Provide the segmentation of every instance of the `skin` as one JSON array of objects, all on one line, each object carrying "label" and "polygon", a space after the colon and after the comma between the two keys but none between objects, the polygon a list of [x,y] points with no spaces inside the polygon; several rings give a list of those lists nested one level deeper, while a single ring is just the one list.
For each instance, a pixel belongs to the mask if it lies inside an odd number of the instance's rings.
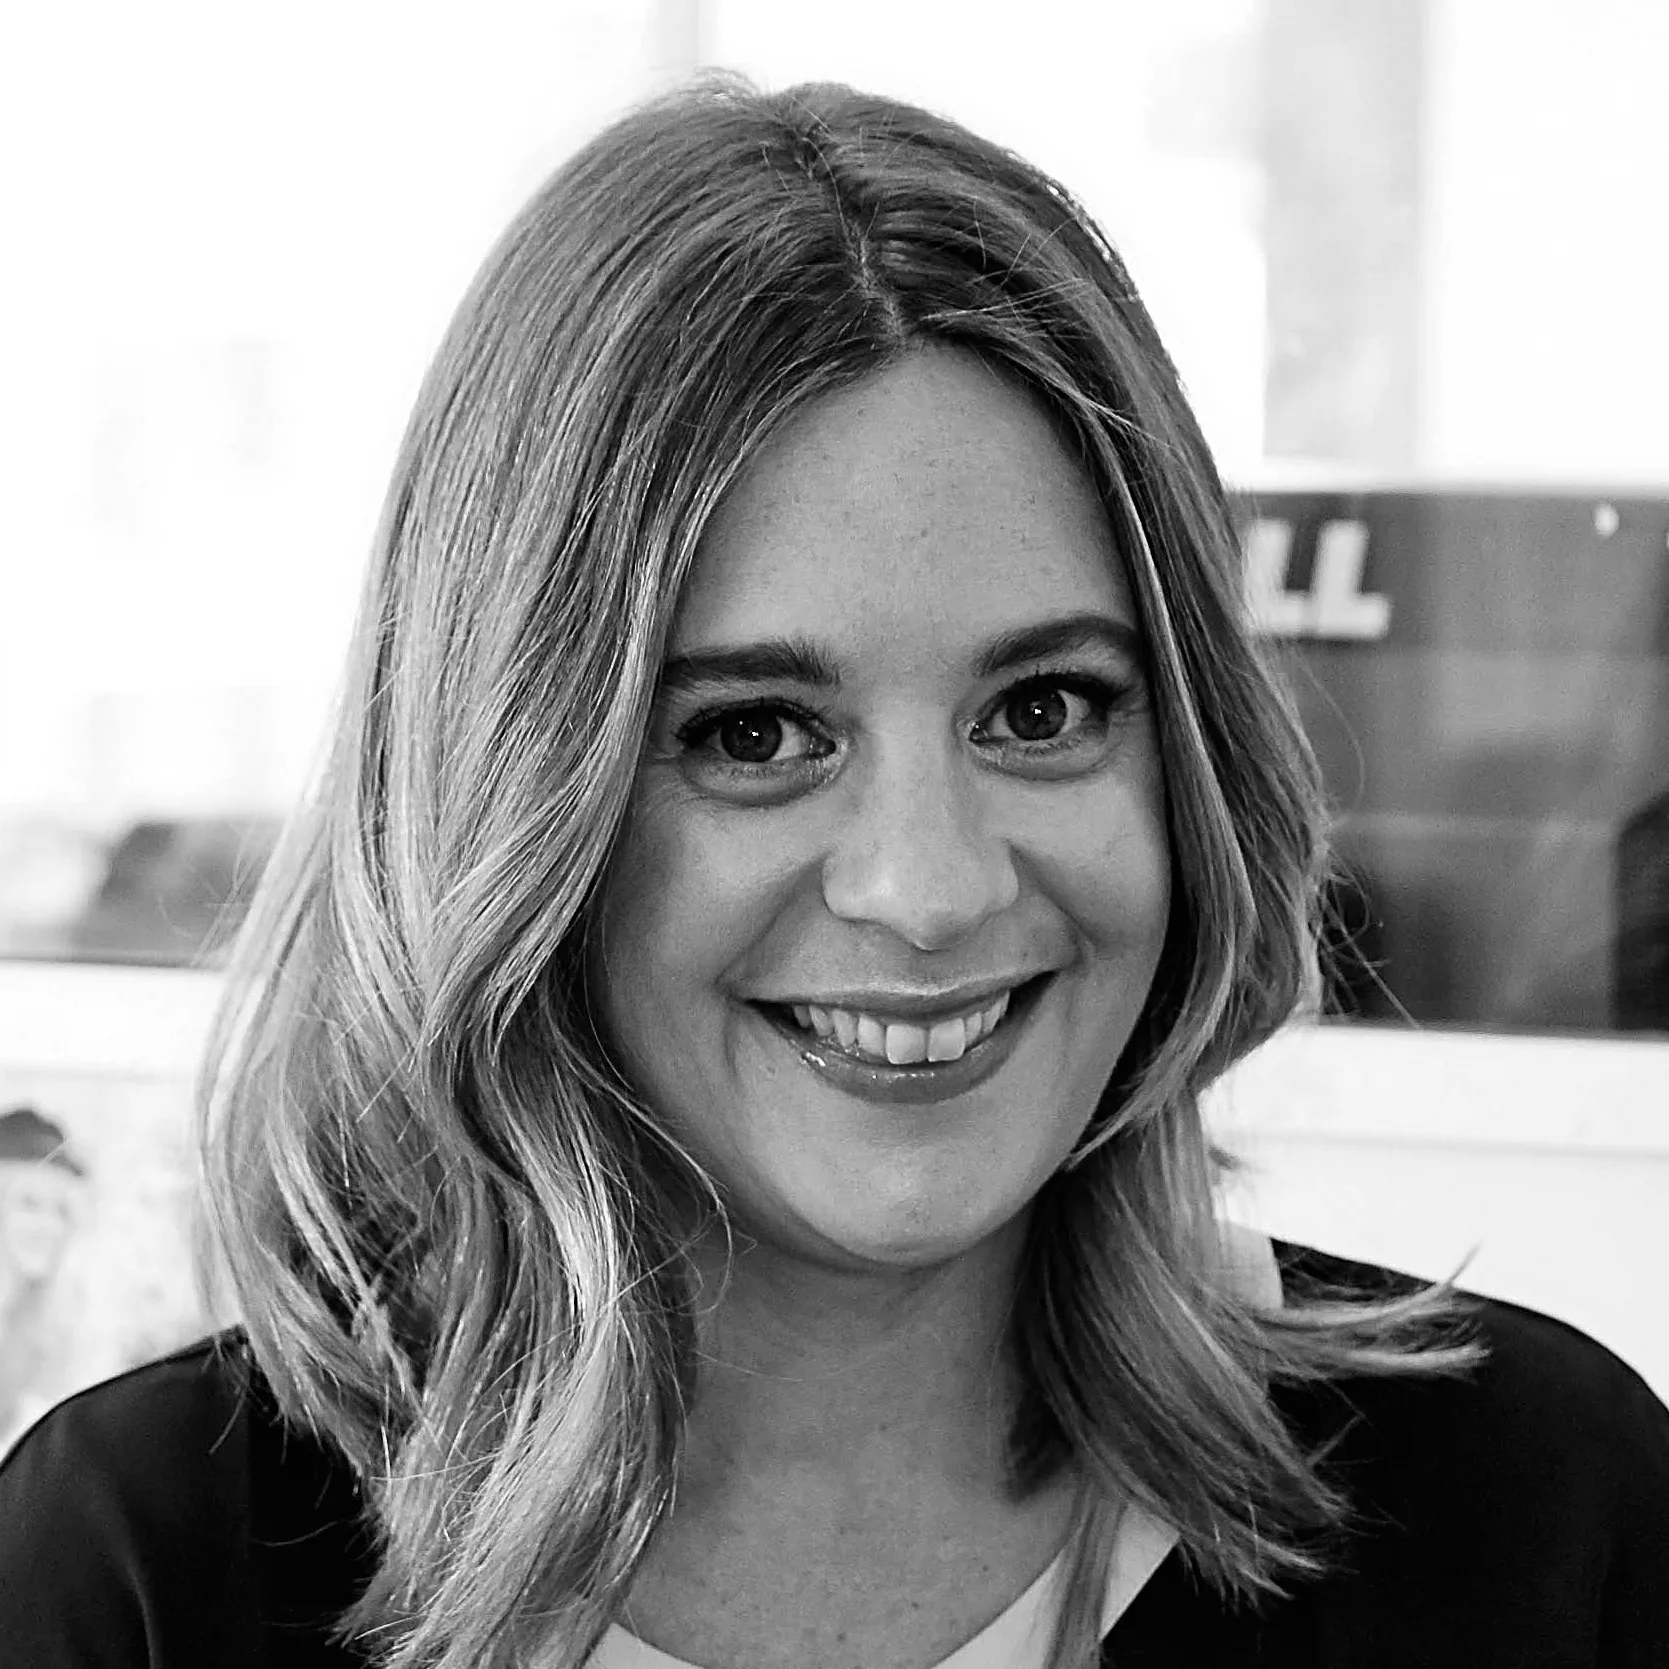
[{"label": "skin", "polygon": [[71,1173],[52,1165],[36,1162],[7,1162],[0,1165],[0,1241],[13,1268],[25,1279],[40,1280],[53,1273],[74,1229],[76,1198],[81,1184]]},{"label": "skin", "polygon": [[[1014,1395],[1003,1325],[1030,1202],[1079,1139],[1150,990],[1171,901],[1163,784],[1133,600],[1093,485],[1030,402],[972,356],[934,347],[804,413],[751,466],[711,523],[675,624],[668,660],[790,637],[808,642],[840,677],[837,688],[776,679],[668,691],[660,703],[603,903],[603,1020],[633,1081],[720,1185],[736,1232],[734,1245],[702,1244],[704,1374],[677,1505],[633,1589],[631,1623],[648,1640],[696,1662],[734,1660],[931,1662],[979,1628],[1046,1565],[1065,1529],[1068,1487],[1015,1500],[1001,1455]],[[917,1107],[869,1102],[826,1083],[756,1007],[858,988],[932,989],[1052,972],[1002,1068],[954,1100]],[[981,676],[976,658],[999,634],[1088,613],[1125,625],[1130,642],[1089,645]],[[1057,688],[1061,676],[1101,683],[1105,698]]]}]

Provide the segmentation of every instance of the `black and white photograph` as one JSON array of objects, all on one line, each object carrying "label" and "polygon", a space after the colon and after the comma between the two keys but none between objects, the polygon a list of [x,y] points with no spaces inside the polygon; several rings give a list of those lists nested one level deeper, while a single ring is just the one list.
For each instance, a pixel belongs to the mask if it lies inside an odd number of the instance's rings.
[{"label": "black and white photograph", "polygon": [[1042,0],[1020,9],[956,0],[296,0],[288,6],[82,0],[11,20],[0,114],[0,473],[0,1669],[1669,1669],[1669,5],[1660,0]]}]

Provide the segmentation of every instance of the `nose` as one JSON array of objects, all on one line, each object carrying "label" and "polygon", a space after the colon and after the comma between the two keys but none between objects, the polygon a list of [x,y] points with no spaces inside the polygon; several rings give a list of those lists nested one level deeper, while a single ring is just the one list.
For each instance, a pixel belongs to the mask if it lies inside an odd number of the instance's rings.
[{"label": "nose", "polygon": [[908,756],[877,764],[840,829],[823,866],[823,897],[830,912],[841,919],[884,927],[918,949],[928,952],[952,948],[1018,899],[1020,881],[1008,840],[994,827],[978,783],[969,780],[950,758],[925,760],[911,749]]}]

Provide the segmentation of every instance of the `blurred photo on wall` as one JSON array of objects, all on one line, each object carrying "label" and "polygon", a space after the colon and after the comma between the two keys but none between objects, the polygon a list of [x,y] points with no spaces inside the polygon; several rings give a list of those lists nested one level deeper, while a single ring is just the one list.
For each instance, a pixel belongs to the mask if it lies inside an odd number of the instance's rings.
[{"label": "blurred photo on wall", "polygon": [[181,1085],[62,1074],[0,1073],[0,1454],[57,1400],[201,1334],[206,1326],[193,1279],[186,1138],[188,1118]]}]

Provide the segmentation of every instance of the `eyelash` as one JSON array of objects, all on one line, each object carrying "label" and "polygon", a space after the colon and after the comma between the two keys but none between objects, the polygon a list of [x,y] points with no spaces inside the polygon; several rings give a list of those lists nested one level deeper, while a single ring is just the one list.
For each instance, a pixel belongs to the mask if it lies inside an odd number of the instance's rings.
[{"label": "eyelash", "polygon": [[[790,700],[753,701],[697,713],[675,730],[676,740],[687,753],[699,752],[726,721],[753,715],[784,717],[813,735],[820,735],[829,727],[826,717]],[[748,775],[774,773],[807,765],[826,755],[800,756],[790,761],[756,764],[730,759],[715,752],[713,761],[720,769]]]},{"label": "eyelash", "polygon": [[[1010,686],[996,698],[976,728],[982,731],[996,715],[1027,693],[1062,691],[1082,698],[1093,710],[1087,725],[1064,737],[1014,743],[1031,759],[1047,759],[1085,746],[1084,728],[1099,736],[1117,708],[1129,700],[1135,686],[1088,674],[1065,673],[1030,676]],[[762,700],[703,710],[675,728],[675,740],[687,753],[699,752],[727,720],[753,715],[786,718],[814,736],[825,736],[830,726],[826,716],[789,700]],[[756,778],[786,773],[819,764],[828,754],[801,755],[782,762],[747,763],[714,753],[713,764],[726,773]]]}]

